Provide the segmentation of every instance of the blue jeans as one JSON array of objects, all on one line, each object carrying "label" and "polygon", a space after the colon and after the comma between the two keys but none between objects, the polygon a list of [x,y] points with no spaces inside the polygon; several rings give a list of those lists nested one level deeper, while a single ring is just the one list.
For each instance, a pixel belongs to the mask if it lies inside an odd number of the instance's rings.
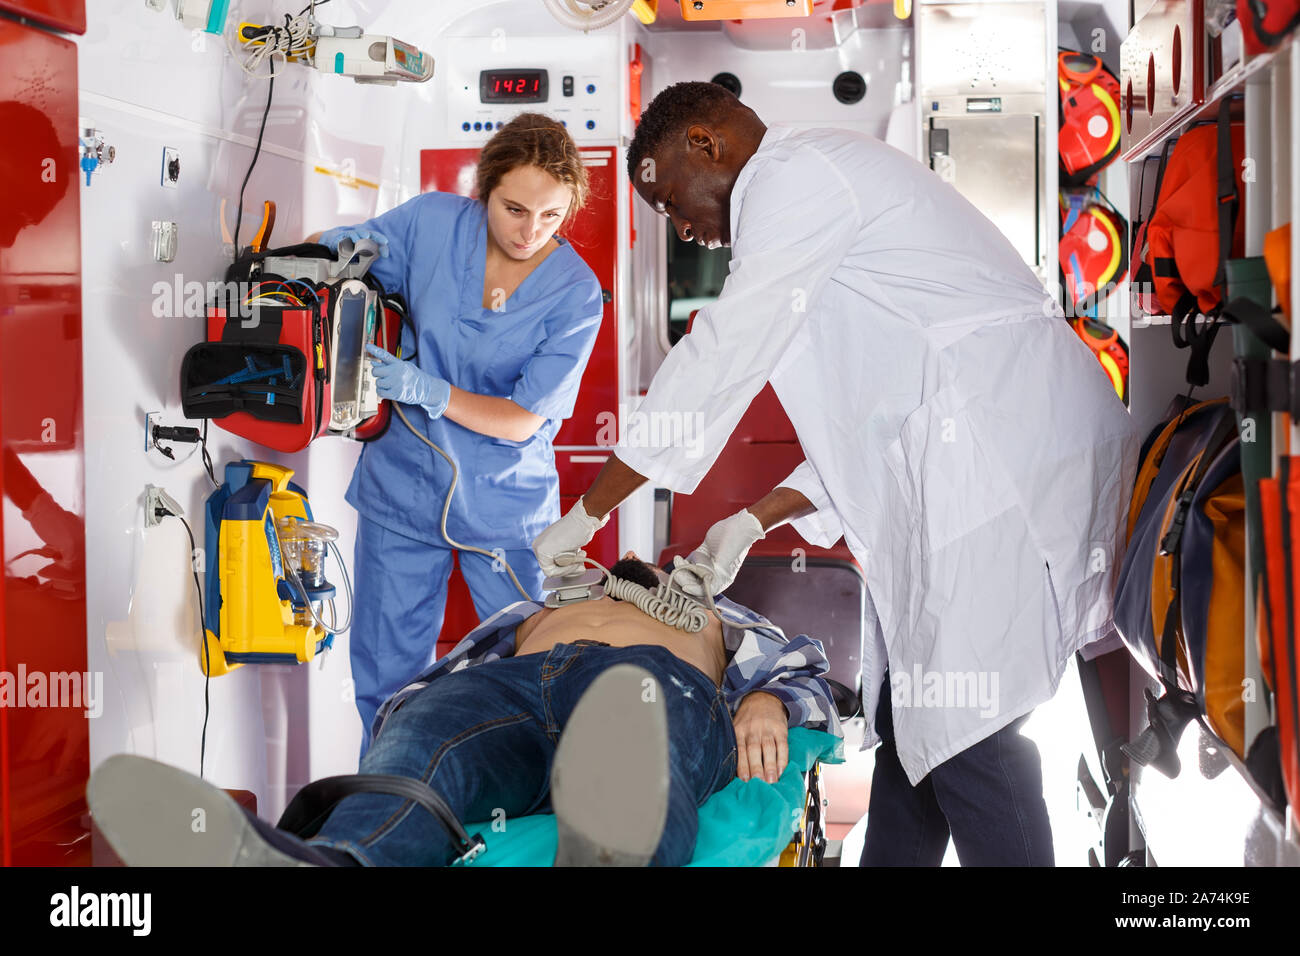
[{"label": "blue jeans", "polygon": [[[371,725],[380,704],[435,661],[437,640],[443,624],[448,582],[453,563],[453,550],[410,539],[362,516],[358,520],[355,554],[355,610],[349,637],[350,658],[356,703],[362,724],[362,755],[369,745]],[[461,551],[458,558],[480,620],[484,620],[502,608],[524,599],[500,564],[481,554]],[[525,589],[535,597],[539,596],[544,578],[532,549],[507,550],[504,555]]]},{"label": "blue jeans", "polygon": [[[397,707],[361,762],[360,773],[399,774],[429,784],[465,824],[550,811],[549,774],[560,734],[581,695],[600,673],[619,663],[643,666],[658,679],[667,714],[670,785],[667,821],[651,865],[679,866],[692,859],[698,827],[697,807],[736,776],[736,740],[725,697],[706,675],[661,647],[646,645],[616,648],[594,642],[555,645],[550,651],[490,662],[444,675]],[[310,843],[348,853],[366,865],[447,865],[457,855],[443,826],[424,809],[398,796],[358,794],[342,800]]]},{"label": "blue jeans", "polygon": [[887,674],[876,716],[876,728],[882,740],[876,752],[865,843],[860,866],[940,866],[951,835],[962,866],[1054,866],[1054,853],[1050,825],[1042,790],[1041,761],[1036,745],[1018,733],[1028,714],[937,766],[913,788],[899,762],[893,733],[890,686]]}]

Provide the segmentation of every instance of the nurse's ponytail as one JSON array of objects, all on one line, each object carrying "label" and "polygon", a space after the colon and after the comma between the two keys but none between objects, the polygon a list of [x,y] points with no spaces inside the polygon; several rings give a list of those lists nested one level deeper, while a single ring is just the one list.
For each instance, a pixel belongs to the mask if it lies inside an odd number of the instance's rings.
[{"label": "nurse's ponytail", "polygon": [[583,164],[575,142],[560,122],[538,113],[522,113],[506,124],[486,143],[480,154],[476,176],[477,197],[484,204],[503,176],[520,166],[535,165],[572,190],[572,199],[561,230],[568,226],[587,200],[589,188],[587,170]]}]

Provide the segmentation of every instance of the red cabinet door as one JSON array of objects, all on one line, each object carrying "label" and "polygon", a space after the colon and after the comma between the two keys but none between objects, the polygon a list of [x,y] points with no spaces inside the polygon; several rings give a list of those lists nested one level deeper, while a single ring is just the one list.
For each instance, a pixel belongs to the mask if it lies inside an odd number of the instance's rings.
[{"label": "red cabinet door", "polygon": [[[555,446],[595,446],[603,424],[613,422],[619,413],[617,303],[617,154],[613,147],[581,149],[588,172],[590,188],[588,201],[567,233],[572,244],[597,277],[605,297],[604,314],[594,349],[583,376],[573,415],[563,423],[554,441]],[[611,424],[604,430],[616,436],[618,428]]]},{"label": "red cabinet door", "polygon": [[[562,450],[555,453],[560,486],[560,513],[567,513],[590,487],[609,456],[609,452],[596,452],[580,450]],[[608,568],[619,560],[618,509],[611,514],[605,526],[599,530],[585,549],[588,555]],[[654,561],[654,555],[638,555],[645,560]]]},{"label": "red cabinet door", "polygon": [[0,11],[6,11],[29,18],[38,23],[58,29],[80,34],[84,34],[86,29],[85,0],[0,0]]},{"label": "red cabinet door", "polygon": [[7,865],[84,862],[75,848],[89,846],[80,823],[89,768],[89,723],[104,679],[87,678],[84,517],[77,65],[75,44],[36,27],[0,17],[0,128],[5,129],[5,147],[0,152],[0,471],[0,542],[3,546],[4,575],[0,591],[0,854]]}]

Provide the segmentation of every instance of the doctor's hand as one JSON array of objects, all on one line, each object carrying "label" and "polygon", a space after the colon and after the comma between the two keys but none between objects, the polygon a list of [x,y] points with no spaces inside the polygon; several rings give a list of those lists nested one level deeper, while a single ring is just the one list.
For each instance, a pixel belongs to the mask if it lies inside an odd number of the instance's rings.
[{"label": "doctor's hand", "polygon": [[583,499],[581,497],[569,512],[538,535],[532,546],[542,571],[548,577],[562,576],[571,577],[582,573],[585,569],[586,552],[582,548],[591,541],[597,531],[607,523],[609,516],[598,519],[591,516],[585,510]]},{"label": "doctor's hand", "polygon": [[353,227],[338,227],[322,232],[319,238],[320,243],[337,252],[340,241],[344,239],[349,239],[355,244],[364,239],[370,239],[375,241],[379,249],[379,255],[385,258],[388,254],[388,240],[386,236],[376,230]]},{"label": "doctor's hand", "polygon": [[699,565],[708,579],[704,580],[700,575],[679,575],[683,589],[697,597],[720,594],[731,585],[739,571],[749,550],[755,542],[766,537],[761,523],[750,511],[743,510],[716,523],[710,528],[702,545],[690,554],[686,561],[676,557],[673,562],[678,568],[683,564]]},{"label": "doctor's hand", "polygon": [[745,782],[756,776],[770,784],[774,784],[783,772],[788,762],[788,712],[779,698],[767,692],[755,691],[744,697],[733,718],[737,747],[737,776]]},{"label": "doctor's hand", "polygon": [[437,419],[446,411],[450,398],[450,384],[444,380],[423,371],[410,361],[401,360],[375,345],[367,343],[366,350],[372,361],[372,370],[375,377],[377,392],[380,397],[405,404],[419,405],[425,408],[431,418]]}]

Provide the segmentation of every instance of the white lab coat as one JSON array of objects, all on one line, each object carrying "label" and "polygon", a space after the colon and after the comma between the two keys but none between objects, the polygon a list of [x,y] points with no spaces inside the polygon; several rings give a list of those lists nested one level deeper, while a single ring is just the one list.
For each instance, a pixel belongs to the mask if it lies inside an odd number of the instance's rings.
[{"label": "white lab coat", "polygon": [[830,547],[841,535],[865,571],[871,598],[862,676],[867,718],[873,717],[886,666],[897,685],[891,697],[899,760],[914,785],[933,768],[1052,697],[1071,653],[1112,631],[1111,600],[1139,443],[1131,421],[1099,365],[1006,238],[956,190],[911,157],[863,134],[833,129],[802,130],[773,126],[740,174],[730,199],[733,252],[730,274],[716,303],[697,314],[692,331],[668,354],[639,409],[648,415],[703,413],[703,431],[689,447],[618,447],[618,458],[659,485],[688,494],[708,472],[751,400],[770,379],[799,436],[807,460],[785,482],[816,504],[818,513],[793,523],[808,542]]}]

